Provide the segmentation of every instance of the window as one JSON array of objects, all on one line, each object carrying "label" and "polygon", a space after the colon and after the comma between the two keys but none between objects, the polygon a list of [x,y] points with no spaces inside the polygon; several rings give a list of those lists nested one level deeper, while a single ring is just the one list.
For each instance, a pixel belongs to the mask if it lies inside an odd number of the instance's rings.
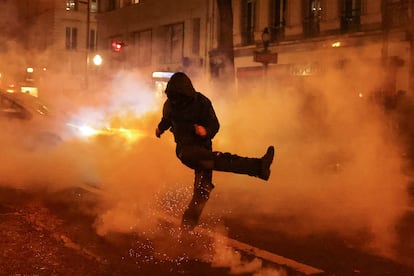
[{"label": "window", "polygon": [[320,24],[321,17],[322,11],[321,4],[321,0],[304,0],[303,3],[303,15],[304,13],[303,20],[303,29],[305,36],[313,36],[319,34],[320,30],[319,24]]},{"label": "window", "polygon": [[92,13],[96,13],[98,10],[98,4],[97,0],[90,0],[90,12]]},{"label": "window", "polygon": [[144,31],[135,32],[134,35],[134,45],[136,53],[137,59],[138,64],[141,65],[146,66],[151,64],[152,58],[152,31],[150,30],[146,30]]},{"label": "window", "polygon": [[397,27],[401,27],[406,25],[409,24],[410,12],[409,14],[410,9],[410,5],[409,0],[386,0],[385,3],[385,8],[383,12],[383,18],[384,26],[387,28]]},{"label": "window", "polygon": [[78,1],[76,0],[66,0],[66,9],[67,11],[74,10],[78,10]]},{"label": "window", "polygon": [[92,29],[90,30],[89,39],[89,44],[88,46],[90,50],[96,50],[96,45],[97,39],[96,30]]},{"label": "window", "polygon": [[358,30],[360,25],[361,7],[361,0],[342,0],[342,4],[341,25],[341,31],[344,32],[352,31],[356,31]]},{"label": "window", "polygon": [[108,0],[107,7],[107,11],[115,10],[117,7],[117,1],[115,0]]},{"label": "window", "polygon": [[66,38],[65,43],[66,49],[71,50],[72,50],[77,48],[77,28],[67,27],[66,28]]},{"label": "window", "polygon": [[284,36],[284,30],[286,23],[286,11],[287,3],[286,5],[287,0],[273,0],[272,3],[271,12],[270,17],[271,15],[271,25],[270,29],[271,39],[272,41],[276,41],[282,37]]},{"label": "window", "polygon": [[142,1],[139,0],[125,0],[119,4],[121,5],[119,6],[123,7],[131,5],[138,4]]},{"label": "window", "polygon": [[200,18],[195,18],[197,19],[193,19],[193,38],[192,49],[192,53],[195,55],[199,55],[200,51]]},{"label": "window", "polygon": [[181,62],[183,56],[184,36],[184,25],[185,24],[181,23],[165,26],[165,34],[164,63],[177,63]]},{"label": "window", "polygon": [[255,18],[255,0],[243,0],[242,3],[242,21],[241,19],[242,25],[242,43],[243,45],[247,45],[254,44],[254,40]]}]

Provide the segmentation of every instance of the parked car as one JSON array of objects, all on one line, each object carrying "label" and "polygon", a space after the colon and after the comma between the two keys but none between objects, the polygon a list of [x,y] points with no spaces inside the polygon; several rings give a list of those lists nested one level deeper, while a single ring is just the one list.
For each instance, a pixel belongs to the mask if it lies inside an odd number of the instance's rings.
[{"label": "parked car", "polygon": [[25,147],[34,148],[41,146],[48,146],[55,145],[62,140],[60,132],[62,130],[58,123],[52,118],[49,110],[46,104],[42,103],[39,99],[29,94],[20,92],[10,93],[0,88],[0,126],[2,130],[1,138],[6,139],[8,138],[12,141],[17,142]]}]

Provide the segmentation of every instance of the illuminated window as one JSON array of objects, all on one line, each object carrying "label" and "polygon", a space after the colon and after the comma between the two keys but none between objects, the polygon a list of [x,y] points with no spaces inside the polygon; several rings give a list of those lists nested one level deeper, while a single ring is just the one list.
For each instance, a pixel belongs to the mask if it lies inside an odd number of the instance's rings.
[{"label": "illuminated window", "polygon": [[66,28],[66,36],[65,45],[67,50],[73,50],[77,48],[77,28],[67,27]]},{"label": "illuminated window", "polygon": [[142,1],[138,0],[124,0],[121,4],[120,6],[122,7],[131,5],[138,4]]},{"label": "illuminated window", "polygon": [[98,5],[97,0],[91,0],[90,3],[90,12],[95,13],[98,11]]},{"label": "illuminated window", "polygon": [[66,0],[66,9],[67,11],[72,10],[78,10],[78,1],[76,0]]},{"label": "illuminated window", "polygon": [[319,34],[320,30],[320,22],[322,13],[321,0],[304,0],[303,3],[303,26],[304,34],[307,36],[313,36]]}]

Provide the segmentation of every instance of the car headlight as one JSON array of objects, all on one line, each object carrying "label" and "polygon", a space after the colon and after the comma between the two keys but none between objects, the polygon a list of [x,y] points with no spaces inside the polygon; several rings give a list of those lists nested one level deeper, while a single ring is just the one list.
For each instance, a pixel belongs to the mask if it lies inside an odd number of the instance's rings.
[{"label": "car headlight", "polygon": [[93,128],[89,126],[85,125],[83,125],[79,126],[74,124],[68,123],[67,125],[77,130],[77,131],[81,136],[85,137],[89,137],[97,135],[100,131]]}]

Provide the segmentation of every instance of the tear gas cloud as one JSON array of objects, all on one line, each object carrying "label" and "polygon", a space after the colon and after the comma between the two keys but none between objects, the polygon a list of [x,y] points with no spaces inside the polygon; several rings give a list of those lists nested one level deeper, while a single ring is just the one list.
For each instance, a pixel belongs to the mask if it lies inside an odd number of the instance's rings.
[{"label": "tear gas cloud", "polygon": [[[212,100],[222,128],[214,140],[215,150],[251,157],[261,157],[269,145],[275,145],[276,154],[269,182],[246,176],[216,172],[213,180],[216,187],[202,217],[202,221],[209,217],[219,221],[224,216],[255,227],[273,228],[291,235],[305,235],[314,233],[335,232],[342,236],[354,238],[361,230],[369,232],[371,238],[363,245],[389,256],[395,237],[394,228],[407,205],[405,177],[401,170],[404,165],[401,155],[402,150],[395,139],[383,111],[368,100],[369,94],[380,86],[383,73],[371,64],[361,64],[355,56],[349,55],[350,66],[342,69],[325,68],[318,77],[303,78],[281,86],[269,83],[251,91],[220,89],[201,78],[193,80],[194,87]],[[167,207],[170,214],[179,218],[191,197],[193,173],[175,157],[175,146],[172,135],[167,131],[160,139],[155,138],[154,130],[161,116],[163,99],[159,99],[146,81],[149,76],[140,76],[138,72],[121,71],[110,79],[103,88],[91,95],[76,94],[64,95],[59,93],[47,94],[47,100],[55,111],[64,113],[62,125],[75,118],[100,127],[109,125],[137,129],[146,134],[133,142],[113,137],[88,140],[72,139],[51,148],[27,151],[16,146],[19,142],[14,133],[1,136],[2,151],[0,173],[3,185],[22,188],[45,187],[53,191],[92,182],[101,188],[99,207],[95,211],[97,218],[95,226],[99,234],[137,231],[148,235],[157,225],[157,213]],[[63,73],[50,79],[50,86],[56,89],[65,77]]]},{"label": "tear gas cloud", "polygon": [[[395,238],[395,227],[408,205],[406,187],[407,177],[401,172],[406,165],[402,157],[404,149],[398,142],[390,117],[372,101],[374,91],[378,90],[384,78],[383,72],[376,66],[360,60],[361,53],[347,56],[350,64],[342,69],[324,68],[318,77],[297,79],[300,85],[275,86],[271,84],[245,95],[240,90],[238,99],[215,108],[220,112],[224,110],[225,116],[220,116],[223,124],[221,133],[216,140],[216,150],[228,151],[247,156],[261,156],[268,145],[273,144],[276,149],[275,162],[272,167],[272,174],[268,184],[249,177],[217,173],[215,179],[218,196],[213,198],[207,207],[213,212],[230,211],[230,216],[252,225],[252,229],[259,227],[282,230],[292,235],[305,235],[313,233],[335,232],[352,240],[358,240],[360,232],[369,232],[370,239],[364,241],[364,246],[390,256]],[[327,58],[320,64],[331,64]]]}]

